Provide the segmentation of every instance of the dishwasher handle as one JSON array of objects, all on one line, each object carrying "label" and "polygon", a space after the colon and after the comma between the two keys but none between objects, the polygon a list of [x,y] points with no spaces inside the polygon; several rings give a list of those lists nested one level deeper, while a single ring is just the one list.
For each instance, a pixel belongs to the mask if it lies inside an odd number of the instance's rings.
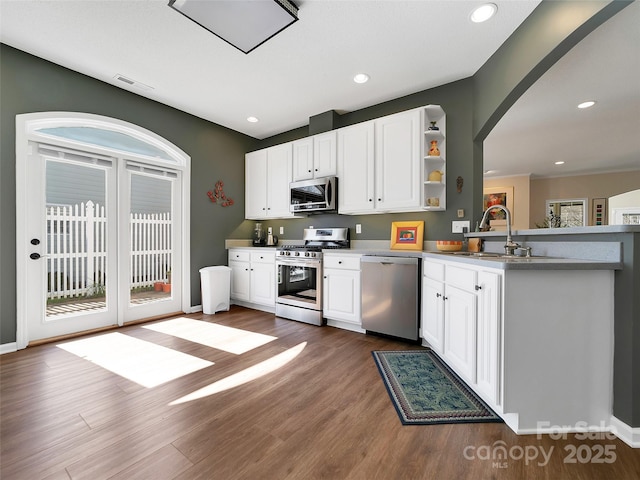
[{"label": "dishwasher handle", "polygon": [[361,258],[361,262],[368,263],[374,263],[386,265],[397,264],[408,264],[410,265],[418,263],[418,259],[414,257],[388,256],[364,255]]}]

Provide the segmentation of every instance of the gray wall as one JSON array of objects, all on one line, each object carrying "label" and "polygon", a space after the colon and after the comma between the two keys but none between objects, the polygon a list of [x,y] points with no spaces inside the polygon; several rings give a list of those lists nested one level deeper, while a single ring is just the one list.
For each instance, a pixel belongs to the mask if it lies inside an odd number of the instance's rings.
[{"label": "gray wall", "polygon": [[[15,241],[15,118],[17,114],[45,111],[74,111],[102,115],[119,119],[141,126],[169,140],[191,156],[191,261],[192,305],[200,304],[199,269],[207,265],[226,264],[225,239],[244,222],[244,154],[255,147],[257,141],[250,137],[106,84],[4,45],[0,45],[0,102],[1,106],[0,198],[0,344],[10,343],[16,340]],[[225,193],[235,201],[233,206],[224,208],[208,199],[206,192],[213,189],[217,180],[223,180]]]}]

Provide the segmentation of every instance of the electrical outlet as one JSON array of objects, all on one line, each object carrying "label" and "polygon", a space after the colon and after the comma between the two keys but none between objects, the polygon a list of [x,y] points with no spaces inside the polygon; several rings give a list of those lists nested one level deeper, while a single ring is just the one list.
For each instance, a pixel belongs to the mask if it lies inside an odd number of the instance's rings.
[{"label": "electrical outlet", "polygon": [[282,226],[280,226],[279,230],[279,234],[282,235],[284,234],[284,227]]},{"label": "electrical outlet", "polygon": [[468,233],[470,226],[470,221],[466,220],[468,221],[452,221],[452,233],[463,233],[463,228],[467,227],[466,228]]},{"label": "electrical outlet", "polygon": [[457,212],[457,217],[459,218],[463,218],[464,216],[464,209],[458,209]]},{"label": "electrical outlet", "polygon": [[362,232],[361,224],[356,224],[356,234],[361,234]]}]

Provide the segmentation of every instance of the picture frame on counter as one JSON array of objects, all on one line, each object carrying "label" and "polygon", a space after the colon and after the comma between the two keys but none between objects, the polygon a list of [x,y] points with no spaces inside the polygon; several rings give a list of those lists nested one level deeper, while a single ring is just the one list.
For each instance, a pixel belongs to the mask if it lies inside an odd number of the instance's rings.
[{"label": "picture frame on counter", "polygon": [[391,235],[390,248],[393,250],[423,250],[424,226],[424,221],[404,221],[402,222],[392,222],[391,229]]}]

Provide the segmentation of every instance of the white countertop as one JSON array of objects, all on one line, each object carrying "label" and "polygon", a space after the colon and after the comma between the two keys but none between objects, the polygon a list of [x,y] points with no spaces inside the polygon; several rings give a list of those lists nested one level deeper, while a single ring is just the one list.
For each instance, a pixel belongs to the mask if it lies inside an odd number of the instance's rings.
[{"label": "white countertop", "polygon": [[[601,260],[574,258],[566,258],[547,256],[539,256],[515,258],[511,257],[478,257],[452,254],[448,252],[413,250],[394,250],[387,248],[352,248],[348,249],[331,249],[323,250],[323,255],[368,255],[398,257],[425,258],[431,258],[505,270],[622,270],[622,261]],[[249,241],[239,240],[227,240],[226,248],[260,250],[274,250],[278,247],[253,247]],[[482,232],[482,236],[504,236],[504,232]],[[637,231],[640,232],[640,228],[636,227]]]},{"label": "white countertop", "polygon": [[477,257],[434,251],[395,250],[373,249],[342,249],[338,250],[324,250],[322,254],[346,255],[353,254],[398,257],[429,258],[483,266],[490,268],[494,268],[506,270],[616,270],[622,268],[622,262],[603,261],[584,259],[545,257],[494,257],[490,256],[484,257]]},{"label": "white countertop", "polygon": [[[530,229],[512,230],[512,236],[534,236],[557,235],[595,234],[636,233],[640,233],[640,225],[607,225],[603,226],[592,226],[582,227],[560,228],[546,228]],[[470,238],[504,237],[507,234],[505,230],[498,231],[478,232],[470,232],[464,235]]]}]

